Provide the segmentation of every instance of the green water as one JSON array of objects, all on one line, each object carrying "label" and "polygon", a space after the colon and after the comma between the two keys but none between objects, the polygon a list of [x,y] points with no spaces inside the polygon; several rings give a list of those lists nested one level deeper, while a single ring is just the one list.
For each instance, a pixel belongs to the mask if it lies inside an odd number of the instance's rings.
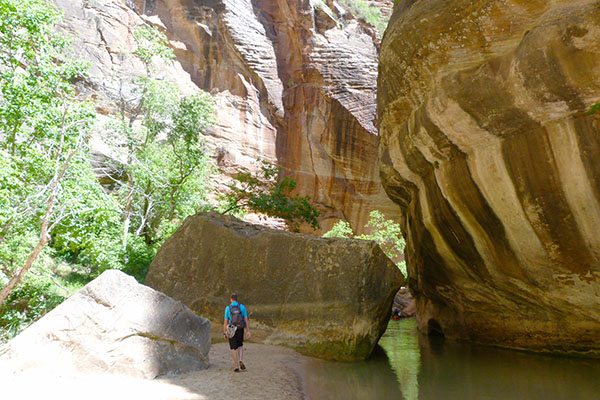
[{"label": "green water", "polygon": [[414,318],[400,321],[391,321],[373,357],[365,362],[351,363],[337,363],[314,360],[307,366],[305,386],[307,398],[315,400],[344,399],[370,400],[375,399],[435,400],[515,399],[532,400],[600,400],[600,360],[546,356],[443,341],[432,341],[418,334]]}]

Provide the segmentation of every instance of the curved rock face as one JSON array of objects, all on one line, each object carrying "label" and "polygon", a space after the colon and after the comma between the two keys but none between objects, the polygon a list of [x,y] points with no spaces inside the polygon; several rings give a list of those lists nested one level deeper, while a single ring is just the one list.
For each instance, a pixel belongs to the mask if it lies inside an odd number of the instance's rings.
[{"label": "curved rock face", "polygon": [[109,269],[21,333],[0,350],[1,360],[14,371],[25,371],[39,368],[63,374],[78,373],[108,373],[121,374],[150,379],[162,376],[208,368],[211,332],[209,321],[196,315],[181,303],[139,283],[133,278],[119,271]]},{"label": "curved rock face", "polygon": [[598,120],[586,113],[600,98],[600,2],[583,0],[541,1],[455,1],[403,1],[396,9],[382,45],[378,99],[382,159],[381,174],[388,195],[403,208],[410,284],[417,298],[420,329],[441,331],[448,336],[511,347],[548,351],[582,351],[600,355],[600,136]]},{"label": "curved rock face", "polygon": [[317,238],[306,235],[283,232],[245,223],[231,217],[224,217],[217,214],[205,214],[187,218],[183,225],[161,248],[150,267],[145,283],[180,300],[194,310],[222,324],[224,309],[232,292],[237,292],[251,314],[251,328],[267,332],[266,342],[293,347],[308,355],[337,360],[354,360],[368,357],[387,326],[393,299],[403,280],[401,273],[374,242],[359,240]]},{"label": "curved rock face", "polygon": [[[355,20],[338,15],[323,2],[276,0],[133,0],[125,2],[114,0],[54,0],[65,12],[65,28],[81,39],[77,41],[81,56],[93,63],[91,92],[100,103],[101,112],[111,114],[111,110],[102,106],[104,97],[115,98],[123,76],[129,76],[140,68],[134,57],[127,56],[135,44],[132,35],[136,25],[150,23],[165,31],[175,50],[177,61],[160,69],[167,79],[176,80],[184,93],[196,87],[212,93],[217,101],[217,123],[207,140],[208,148],[224,176],[230,176],[241,169],[258,170],[257,159],[279,164],[285,173],[297,180],[297,193],[310,197],[320,208],[322,230],[328,230],[337,219],[347,219],[359,234],[373,209],[379,209],[391,218],[398,218],[398,208],[386,196],[380,182],[377,164],[379,138],[374,124],[377,65],[377,38],[373,30]],[[100,139],[96,147],[102,149]]]}]

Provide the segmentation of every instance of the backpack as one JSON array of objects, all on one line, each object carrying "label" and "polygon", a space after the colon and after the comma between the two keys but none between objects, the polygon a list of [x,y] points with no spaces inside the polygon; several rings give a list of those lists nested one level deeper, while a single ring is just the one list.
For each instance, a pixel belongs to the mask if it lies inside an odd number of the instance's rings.
[{"label": "backpack", "polygon": [[245,325],[244,317],[243,317],[239,303],[237,304],[239,305],[231,305],[229,306],[231,318],[231,324],[236,327],[242,327],[242,329]]}]

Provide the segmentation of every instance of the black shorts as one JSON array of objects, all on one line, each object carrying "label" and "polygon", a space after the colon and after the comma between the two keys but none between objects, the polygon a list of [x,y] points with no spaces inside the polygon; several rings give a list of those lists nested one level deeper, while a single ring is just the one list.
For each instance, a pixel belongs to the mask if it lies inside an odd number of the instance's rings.
[{"label": "black shorts", "polygon": [[240,327],[238,327],[233,337],[229,339],[230,350],[234,350],[243,346],[244,334],[244,328]]}]

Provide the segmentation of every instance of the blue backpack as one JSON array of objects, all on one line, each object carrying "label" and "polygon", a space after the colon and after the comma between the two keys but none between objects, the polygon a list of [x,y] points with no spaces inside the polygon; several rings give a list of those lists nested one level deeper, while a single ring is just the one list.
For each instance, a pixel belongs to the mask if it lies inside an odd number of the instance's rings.
[{"label": "blue backpack", "polygon": [[231,324],[236,327],[242,328],[245,327],[245,321],[243,316],[241,310],[239,303],[237,304],[239,305],[230,305],[229,307],[231,318]]}]

